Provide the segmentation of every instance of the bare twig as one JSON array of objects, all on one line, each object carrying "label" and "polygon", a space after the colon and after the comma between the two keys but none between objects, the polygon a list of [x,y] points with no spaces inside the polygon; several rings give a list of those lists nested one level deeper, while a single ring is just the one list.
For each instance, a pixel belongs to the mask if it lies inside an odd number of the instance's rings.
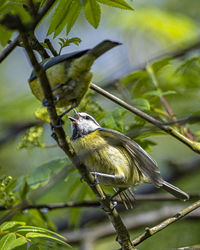
[{"label": "bare twig", "polygon": [[167,219],[155,226],[151,228],[146,228],[144,233],[132,241],[133,245],[135,246],[139,244],[148,238],[152,236],[165,228],[178,220],[179,220],[188,214],[197,209],[200,207],[200,200],[196,202],[187,207],[176,214],[174,216]]},{"label": "bare twig", "polygon": [[163,125],[161,121],[157,120],[148,114],[127,103],[122,100],[119,98],[113,95],[96,85],[92,83],[91,82],[90,88],[94,90],[98,93],[102,95],[116,103],[135,114],[139,116],[145,120],[151,123],[162,130],[171,135],[186,145],[194,151],[194,152],[199,153],[200,153],[200,143],[195,141],[193,141],[183,135],[173,128],[167,125]]}]

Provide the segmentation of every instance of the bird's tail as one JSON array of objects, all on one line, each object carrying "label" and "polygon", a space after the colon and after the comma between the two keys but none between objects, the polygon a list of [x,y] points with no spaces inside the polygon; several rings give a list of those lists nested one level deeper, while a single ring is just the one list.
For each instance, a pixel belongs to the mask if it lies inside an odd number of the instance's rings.
[{"label": "bird's tail", "polygon": [[85,76],[86,71],[89,71],[92,65],[96,59],[107,51],[121,44],[121,43],[108,40],[104,40],[93,48],[88,50],[86,53],[79,57],[73,60],[73,61],[72,65],[70,69],[70,73],[68,75],[69,79],[70,77],[74,78],[74,76],[79,76],[83,73]]},{"label": "bird's tail", "polygon": [[116,46],[121,45],[121,43],[109,40],[104,40],[93,48],[89,50],[87,54],[92,54],[95,58],[96,59],[103,54],[109,50],[115,47]]},{"label": "bird's tail", "polygon": [[[118,195],[119,199],[117,200],[124,204],[124,206],[127,210],[132,209],[134,208],[135,198],[133,193],[131,189],[130,188],[125,190],[119,190],[117,193],[115,189],[114,189],[116,193],[115,194],[115,195],[111,196],[114,198],[116,196],[116,199]],[[126,192],[127,190],[129,193],[128,195]]]},{"label": "bird's tail", "polygon": [[179,199],[183,200],[187,200],[189,199],[189,195],[183,191],[169,183],[165,181],[164,180],[162,188],[173,195],[174,196],[178,198]]}]

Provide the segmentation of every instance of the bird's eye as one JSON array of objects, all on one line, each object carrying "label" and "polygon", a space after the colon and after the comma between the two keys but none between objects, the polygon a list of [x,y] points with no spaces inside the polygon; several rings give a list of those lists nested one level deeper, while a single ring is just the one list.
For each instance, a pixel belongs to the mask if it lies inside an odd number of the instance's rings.
[{"label": "bird's eye", "polygon": [[86,120],[90,120],[90,117],[88,116],[85,117]]}]

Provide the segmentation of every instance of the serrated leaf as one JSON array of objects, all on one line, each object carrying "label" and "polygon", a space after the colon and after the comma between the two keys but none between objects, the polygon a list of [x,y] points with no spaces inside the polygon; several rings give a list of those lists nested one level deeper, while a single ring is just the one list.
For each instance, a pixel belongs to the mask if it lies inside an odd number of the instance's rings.
[{"label": "serrated leaf", "polygon": [[10,233],[5,235],[1,238],[0,243],[0,249],[4,250],[13,249],[11,248],[10,248],[16,239],[16,235],[14,233]]},{"label": "serrated leaf", "polygon": [[5,222],[1,225],[0,226],[0,231],[5,231],[14,227],[18,225],[21,225],[19,226],[27,224],[25,222],[15,221],[8,221],[10,222]]},{"label": "serrated leaf", "polygon": [[103,4],[118,8],[123,9],[130,10],[134,10],[126,1],[122,0],[99,0],[97,1]]},{"label": "serrated leaf", "polygon": [[97,28],[99,24],[101,16],[101,10],[100,6],[97,2],[96,0],[88,0],[85,5],[84,8],[85,15],[90,24],[95,28]]},{"label": "serrated leaf", "polygon": [[136,98],[132,100],[132,104],[137,107],[137,108],[142,110],[145,111],[149,111],[150,109],[150,105],[149,101],[143,98]]},{"label": "serrated leaf", "polygon": [[81,42],[81,39],[77,37],[72,37],[74,38],[69,38],[63,39],[65,38],[59,38],[59,42],[60,40],[59,45],[60,45],[59,54],[60,54],[62,49],[65,47],[70,46],[71,43],[73,43],[78,46]]},{"label": "serrated leaf", "polygon": [[145,79],[148,79],[149,77],[147,72],[145,71],[138,71],[131,73],[123,78],[121,81],[121,83],[125,86],[130,85],[128,84],[132,84],[136,82],[141,81]]},{"label": "serrated leaf", "polygon": [[66,158],[62,158],[64,159],[59,159],[53,160],[40,166],[30,174],[27,177],[27,182],[29,186],[33,189],[35,189],[42,185],[43,187],[50,179],[51,175],[58,173],[62,168],[66,166],[67,163]]},{"label": "serrated leaf", "polygon": [[164,67],[168,65],[169,65],[169,64],[172,59],[173,58],[166,57],[168,58],[164,58],[160,60],[155,62],[151,65],[153,69],[154,73],[156,73],[162,69]]},{"label": "serrated leaf", "polygon": [[31,233],[27,233],[26,236],[28,238],[34,238],[38,239],[38,238],[40,239],[41,238],[45,240],[50,241],[48,240],[55,242],[59,244],[61,244],[68,247],[72,248],[70,245],[63,241],[54,237],[40,233],[34,232],[29,232]]}]

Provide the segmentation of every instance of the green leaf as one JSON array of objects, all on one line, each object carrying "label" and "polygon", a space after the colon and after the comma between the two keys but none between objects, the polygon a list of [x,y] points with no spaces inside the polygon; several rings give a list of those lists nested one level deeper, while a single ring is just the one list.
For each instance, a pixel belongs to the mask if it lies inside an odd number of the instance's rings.
[{"label": "green leaf", "polygon": [[75,0],[69,0],[66,2],[65,0],[61,0],[58,5],[51,20],[51,22],[47,35],[48,35],[54,32],[54,38],[63,30],[66,25],[67,27],[67,35],[76,21],[79,15],[82,8],[82,7],[79,1]]},{"label": "green leaf", "polygon": [[59,54],[60,54],[62,49],[65,47],[70,46],[71,43],[73,43],[78,46],[79,46],[80,42],[81,44],[81,39],[77,37],[72,37],[74,38],[69,38],[63,39],[65,38],[59,38],[59,46],[60,44]]},{"label": "green leaf", "polygon": [[59,159],[53,160],[40,166],[30,174],[27,177],[27,182],[29,186],[33,189],[35,189],[42,185],[43,187],[49,181],[51,176],[54,174],[59,172],[62,168],[66,166],[67,163],[66,158],[62,158],[64,159]]},{"label": "green leaf", "polygon": [[4,250],[13,249],[11,248],[10,248],[16,239],[16,237],[15,233],[10,233],[5,235],[1,238],[0,243],[0,249]]},{"label": "green leaf", "polygon": [[54,237],[40,233],[34,232],[29,232],[31,233],[27,233],[26,236],[28,238],[37,238],[35,239],[41,238],[45,240],[49,241],[49,240],[57,243],[60,244],[64,245],[64,246],[72,248],[70,245],[63,241]]},{"label": "green leaf", "polygon": [[131,73],[123,78],[121,81],[121,83],[125,86],[132,84],[133,84],[140,81],[144,81],[144,80],[149,78],[148,73],[145,71],[138,71]]},{"label": "green leaf", "polygon": [[150,109],[150,103],[148,102],[149,101],[143,98],[136,98],[132,100],[132,104],[139,109],[145,111],[149,111]]},{"label": "green leaf", "polygon": [[90,24],[95,28],[97,28],[99,24],[101,16],[101,10],[100,6],[97,2],[96,0],[88,0],[85,5],[84,8],[85,15]]},{"label": "green leaf", "polygon": [[151,65],[153,69],[154,73],[156,73],[162,69],[164,67],[168,65],[169,65],[169,64],[172,59],[173,58],[166,57],[168,58],[164,58],[160,60],[155,62]]},{"label": "green leaf", "polygon": [[5,231],[14,227],[18,225],[25,225],[26,223],[25,222],[15,221],[8,221],[10,222],[5,222],[1,225],[0,226],[0,231]]},{"label": "green leaf", "polygon": [[60,238],[64,240],[66,240],[66,238],[61,235],[57,233],[52,231],[45,228],[38,227],[32,226],[21,226],[19,227],[18,227],[16,231],[19,232],[35,232],[44,233],[51,234]]},{"label": "green leaf", "polygon": [[20,237],[16,239],[12,242],[11,246],[10,246],[5,250],[9,250],[14,249],[20,247],[20,250],[21,250],[23,245],[27,244],[27,241],[25,237],[23,236]]},{"label": "green leaf", "polygon": [[58,5],[56,9],[55,8],[54,13],[51,19],[51,22],[48,30],[47,35],[49,35],[54,32],[59,28],[60,32],[58,33],[57,31],[58,35],[63,29],[66,24],[66,22],[64,22],[65,18],[68,13],[70,8],[73,1],[73,0],[64,1],[66,0],[60,0],[59,2],[58,0]]},{"label": "green leaf", "polygon": [[0,44],[3,46],[7,45],[8,42],[14,32],[6,29],[2,26],[0,26]]},{"label": "green leaf", "polygon": [[98,0],[100,3],[114,7],[128,10],[134,10],[126,1],[122,0]]},{"label": "green leaf", "polygon": [[75,0],[77,1],[73,1],[72,4],[71,9],[66,18],[67,26],[67,33],[68,35],[71,29],[75,23],[81,11],[82,7],[79,1]]},{"label": "green leaf", "polygon": [[171,90],[163,92],[158,90],[153,90],[155,91],[149,91],[144,94],[143,93],[143,97],[150,96],[156,96],[160,97],[173,94],[176,94],[176,91]]}]

